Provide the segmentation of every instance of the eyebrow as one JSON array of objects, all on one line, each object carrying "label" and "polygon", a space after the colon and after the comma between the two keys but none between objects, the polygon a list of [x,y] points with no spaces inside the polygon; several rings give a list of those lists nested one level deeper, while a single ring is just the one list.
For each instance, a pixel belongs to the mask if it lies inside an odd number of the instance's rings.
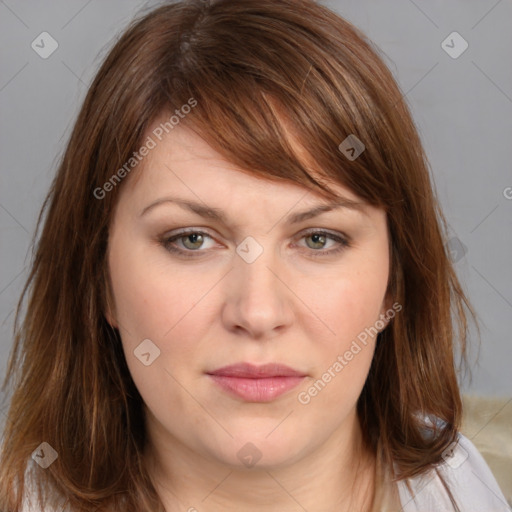
[{"label": "eyebrow", "polygon": [[[227,217],[223,209],[207,206],[198,202],[183,199],[175,197],[165,197],[159,199],[147,206],[140,212],[139,217],[146,215],[151,210],[160,205],[168,203],[175,204],[186,210],[193,212],[203,217],[218,221],[227,224]],[[296,224],[315,217],[329,211],[344,208],[365,213],[365,203],[353,201],[346,198],[341,198],[333,202],[318,205],[310,209],[303,211],[290,214],[285,218],[285,222],[289,224]]]}]

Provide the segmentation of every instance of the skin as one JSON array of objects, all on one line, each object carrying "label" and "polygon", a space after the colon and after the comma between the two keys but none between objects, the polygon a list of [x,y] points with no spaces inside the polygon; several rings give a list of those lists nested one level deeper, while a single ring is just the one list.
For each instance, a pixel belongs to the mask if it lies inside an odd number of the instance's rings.
[{"label": "skin", "polygon": [[[314,191],[295,184],[264,180],[228,162],[190,130],[179,125],[150,151],[136,180],[131,176],[124,181],[111,225],[108,254],[113,303],[105,317],[119,329],[130,373],[145,403],[148,440],[146,455],[152,478],[167,511],[297,511],[368,510],[373,492],[374,457],[363,445],[355,407],[372,361],[375,339],[369,337],[368,344],[307,404],[299,403],[298,394],[308,390],[350,347],[356,336],[376,322],[391,307],[386,295],[389,272],[389,244],[385,211],[362,204],[360,209],[338,208],[294,225],[286,222],[287,216],[328,202]],[[243,361],[258,364],[277,361],[308,374],[300,385],[268,403],[248,402],[226,393],[204,372]],[[140,212],[159,199],[172,196],[224,210],[227,223],[204,217],[168,202]],[[185,236],[171,244],[197,256],[189,258],[170,252],[159,239],[173,235],[181,228],[193,228],[207,233],[202,242]],[[248,264],[235,250],[247,236],[253,237],[264,250],[254,262]],[[133,352],[147,338],[161,351],[159,356],[146,367]],[[262,458],[251,468],[243,464],[236,454],[250,441]],[[313,229],[350,237],[348,248],[329,238],[319,240],[305,231]],[[336,184],[340,197],[363,202],[349,190]],[[341,247],[341,251],[314,257],[317,253]]]}]

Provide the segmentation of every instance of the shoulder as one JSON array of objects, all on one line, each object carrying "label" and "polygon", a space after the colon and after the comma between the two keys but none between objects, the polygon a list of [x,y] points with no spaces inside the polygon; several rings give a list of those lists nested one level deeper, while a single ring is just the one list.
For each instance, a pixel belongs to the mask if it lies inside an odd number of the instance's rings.
[{"label": "shoulder", "polygon": [[443,484],[443,479],[449,488],[461,512],[512,512],[491,471],[482,456],[470,440],[460,433],[457,440],[443,454],[444,462],[424,475],[408,480],[410,490],[404,481],[397,482],[403,512],[446,512],[454,510],[447,492]]},{"label": "shoulder", "polygon": [[[23,498],[21,512],[71,512],[68,507],[61,503],[58,505],[53,502],[48,504],[42,509],[39,502],[39,490],[40,484],[37,477],[38,471],[40,470],[39,466],[35,467],[30,460],[27,465],[24,477],[24,485]],[[51,498],[48,494],[47,490],[44,490],[46,499]]]}]

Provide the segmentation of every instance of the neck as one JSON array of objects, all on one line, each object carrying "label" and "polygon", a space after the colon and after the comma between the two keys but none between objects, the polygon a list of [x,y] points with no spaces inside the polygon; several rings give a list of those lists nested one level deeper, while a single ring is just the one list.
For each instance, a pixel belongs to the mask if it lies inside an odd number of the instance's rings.
[{"label": "neck", "polygon": [[372,504],[375,486],[375,457],[364,445],[360,426],[354,412],[354,417],[331,435],[325,442],[293,464],[268,467],[257,465],[251,468],[233,467],[191,449],[174,438],[152,419],[148,421],[148,443],[145,455],[149,473],[167,512],[181,511],[194,512],[211,512],[224,511],[251,512],[255,510],[266,512],[295,512],[299,510],[369,511]]}]

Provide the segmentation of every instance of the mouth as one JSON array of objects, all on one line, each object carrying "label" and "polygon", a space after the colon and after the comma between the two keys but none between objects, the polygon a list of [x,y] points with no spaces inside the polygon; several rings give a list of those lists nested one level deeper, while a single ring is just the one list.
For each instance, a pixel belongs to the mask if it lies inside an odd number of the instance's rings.
[{"label": "mouth", "polygon": [[259,366],[248,363],[241,363],[224,367],[206,373],[221,389],[227,393],[238,397],[247,402],[270,402],[299,385],[307,375],[304,373],[284,365],[276,363],[271,363]]}]

